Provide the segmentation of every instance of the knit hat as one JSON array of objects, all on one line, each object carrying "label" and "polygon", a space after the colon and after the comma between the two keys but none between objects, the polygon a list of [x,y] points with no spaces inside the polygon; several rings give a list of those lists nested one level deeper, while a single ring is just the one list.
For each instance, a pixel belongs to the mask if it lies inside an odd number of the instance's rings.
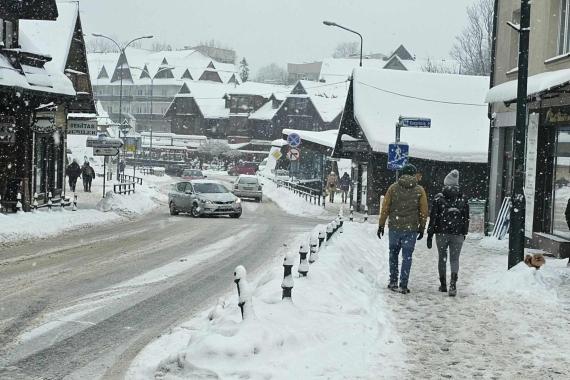
[{"label": "knit hat", "polygon": [[417,169],[414,165],[410,164],[406,164],[402,169],[402,175],[414,175],[417,173]]},{"label": "knit hat", "polygon": [[444,181],[444,186],[459,186],[459,174],[458,170],[453,169],[445,178]]}]

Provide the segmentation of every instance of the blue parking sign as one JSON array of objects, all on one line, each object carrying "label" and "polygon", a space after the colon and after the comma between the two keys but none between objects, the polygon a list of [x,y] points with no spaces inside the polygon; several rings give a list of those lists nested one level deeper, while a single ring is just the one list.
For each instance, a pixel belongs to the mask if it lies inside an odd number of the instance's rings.
[{"label": "blue parking sign", "polygon": [[388,157],[388,164],[387,166],[388,170],[395,170],[393,171],[401,170],[406,163],[407,165],[409,153],[409,145],[404,143],[395,143],[393,144],[389,144]]},{"label": "blue parking sign", "polygon": [[287,141],[290,147],[295,148],[296,148],[301,145],[301,138],[299,134],[295,133],[292,133],[288,135]]}]

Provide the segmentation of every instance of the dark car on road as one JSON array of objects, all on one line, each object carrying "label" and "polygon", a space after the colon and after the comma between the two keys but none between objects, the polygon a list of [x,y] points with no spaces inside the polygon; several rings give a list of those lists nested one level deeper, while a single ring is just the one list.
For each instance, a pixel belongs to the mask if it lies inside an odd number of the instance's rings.
[{"label": "dark car on road", "polygon": [[205,215],[228,215],[234,218],[239,218],[242,213],[241,199],[232,194],[223,184],[217,181],[207,180],[194,180],[174,183],[168,195],[170,215],[177,215],[181,212],[185,212],[189,213],[194,217],[199,217]]},{"label": "dark car on road", "polygon": [[259,164],[255,162],[240,162],[232,167],[228,170],[228,174],[231,176],[246,175],[255,175],[258,170]]},{"label": "dark car on road", "polygon": [[182,179],[187,180],[203,179],[206,178],[206,177],[201,170],[197,169],[185,169],[182,174],[181,177]]}]

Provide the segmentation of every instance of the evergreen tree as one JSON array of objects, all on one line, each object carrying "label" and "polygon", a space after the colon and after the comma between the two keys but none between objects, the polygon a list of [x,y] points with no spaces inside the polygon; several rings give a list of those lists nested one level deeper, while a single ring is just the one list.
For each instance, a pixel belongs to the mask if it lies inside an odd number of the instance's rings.
[{"label": "evergreen tree", "polygon": [[239,73],[242,83],[247,81],[249,77],[249,73],[250,69],[245,57],[240,61],[240,69]]}]

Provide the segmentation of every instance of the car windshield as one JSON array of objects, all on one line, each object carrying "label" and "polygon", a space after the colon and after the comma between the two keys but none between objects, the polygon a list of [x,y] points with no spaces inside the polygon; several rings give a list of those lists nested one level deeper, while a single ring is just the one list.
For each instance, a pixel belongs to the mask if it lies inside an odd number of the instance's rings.
[{"label": "car windshield", "polygon": [[184,170],[183,175],[186,176],[200,177],[203,176],[202,172],[198,170]]},{"label": "car windshield", "polygon": [[227,188],[220,184],[216,183],[194,183],[193,186],[196,193],[227,193],[229,192]]},{"label": "car windshield", "polygon": [[246,177],[242,177],[241,179],[240,177],[239,183],[242,184],[252,185],[256,185],[258,182],[257,178]]}]

